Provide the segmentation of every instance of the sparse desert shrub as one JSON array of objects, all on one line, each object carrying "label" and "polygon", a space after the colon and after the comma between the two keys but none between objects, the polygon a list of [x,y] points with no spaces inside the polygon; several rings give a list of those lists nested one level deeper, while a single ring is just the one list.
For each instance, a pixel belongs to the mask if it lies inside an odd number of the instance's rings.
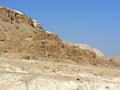
[{"label": "sparse desert shrub", "polygon": [[9,51],[5,50],[4,52],[7,53]]}]

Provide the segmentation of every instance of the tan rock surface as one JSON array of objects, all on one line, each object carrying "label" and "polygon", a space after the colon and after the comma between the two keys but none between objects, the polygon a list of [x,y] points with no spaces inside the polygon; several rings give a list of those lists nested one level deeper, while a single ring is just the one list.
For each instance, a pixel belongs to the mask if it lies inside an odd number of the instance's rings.
[{"label": "tan rock surface", "polygon": [[50,89],[55,90],[119,90],[120,88],[120,73],[119,69],[106,68],[102,68],[94,66],[89,65],[85,67],[84,65],[79,65],[75,63],[71,62],[70,64],[69,60],[65,60],[69,62],[66,62],[61,60],[61,62],[53,62],[55,61],[49,58],[40,58],[40,61],[32,60],[14,59],[9,59],[1,58],[0,61],[0,86],[1,90],[52,90]]},{"label": "tan rock surface", "polygon": [[82,47],[78,45],[67,43],[61,40],[56,34],[45,31],[37,21],[33,20],[29,17],[22,13],[21,12],[2,7],[0,9],[0,90],[119,90],[120,88],[120,72],[119,70],[120,64],[118,61],[119,58],[115,58],[99,57],[97,55],[102,56],[102,53],[98,50],[97,52],[92,48],[88,46]]}]

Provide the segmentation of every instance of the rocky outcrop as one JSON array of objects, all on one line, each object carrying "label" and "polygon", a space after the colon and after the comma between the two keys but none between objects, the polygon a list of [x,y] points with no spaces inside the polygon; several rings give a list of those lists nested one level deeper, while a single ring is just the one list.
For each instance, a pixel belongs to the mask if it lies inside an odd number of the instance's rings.
[{"label": "rocky outcrop", "polygon": [[88,50],[95,53],[97,57],[103,57],[104,55],[101,51],[95,48],[93,48],[85,44],[75,44],[75,46],[77,46],[82,49],[84,50]]},{"label": "rocky outcrop", "polygon": [[1,7],[0,10],[0,18],[2,21],[12,23],[10,24],[17,23],[25,23],[31,25],[31,26],[37,28],[35,29],[40,28],[38,29],[42,28],[40,24],[36,21],[33,20],[29,17],[22,13],[18,11],[9,9],[10,8]]}]

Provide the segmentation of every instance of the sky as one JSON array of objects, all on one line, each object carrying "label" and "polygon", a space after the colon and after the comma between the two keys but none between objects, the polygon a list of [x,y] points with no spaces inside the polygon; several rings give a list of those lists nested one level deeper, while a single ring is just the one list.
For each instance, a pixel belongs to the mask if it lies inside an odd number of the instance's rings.
[{"label": "sky", "polygon": [[66,41],[74,43],[81,43],[86,44],[92,47],[99,49],[107,56],[120,56],[120,9],[120,0],[0,0],[0,6],[4,6],[13,9],[18,10],[22,12],[36,20],[40,22],[45,30],[56,33],[60,38]]}]

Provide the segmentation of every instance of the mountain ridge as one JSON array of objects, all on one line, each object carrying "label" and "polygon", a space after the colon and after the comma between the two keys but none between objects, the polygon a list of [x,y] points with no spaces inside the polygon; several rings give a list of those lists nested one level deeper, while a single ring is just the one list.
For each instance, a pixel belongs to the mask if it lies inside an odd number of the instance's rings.
[{"label": "mountain ridge", "polygon": [[[88,58],[92,58],[91,59],[96,57],[95,53],[88,50],[89,51],[83,50],[81,49],[76,46],[71,46],[67,44],[64,44],[63,42],[56,34],[50,33],[47,31],[42,29],[41,25],[37,22],[24,14],[22,14],[17,11],[12,10],[7,8],[2,7],[1,9],[0,7],[0,21],[1,41],[3,45],[4,43],[4,47],[1,46],[0,50],[6,53],[12,52],[12,53],[16,52],[31,53],[38,53],[34,56],[32,56],[32,58],[42,56],[55,57],[59,58],[72,59],[75,61],[79,62],[79,60]],[[31,57],[30,55],[29,57]]]},{"label": "mountain ridge", "polygon": [[[15,58],[16,53],[18,53],[16,58],[18,58],[18,57],[22,59],[26,58],[31,59],[38,59],[41,57],[56,58],[65,59],[69,59],[76,62],[77,63],[85,63],[95,65],[109,65],[108,63],[111,63],[110,65],[112,65],[112,63],[105,60],[98,57],[104,57],[104,55],[100,50],[96,49],[84,44],[74,44],[61,40],[58,35],[55,34],[47,31],[48,30],[44,30],[41,24],[35,20],[32,20],[32,18],[16,10],[8,9],[10,8],[1,7],[0,10],[0,56],[6,58],[12,57]],[[20,54],[23,53],[25,54]]]}]

